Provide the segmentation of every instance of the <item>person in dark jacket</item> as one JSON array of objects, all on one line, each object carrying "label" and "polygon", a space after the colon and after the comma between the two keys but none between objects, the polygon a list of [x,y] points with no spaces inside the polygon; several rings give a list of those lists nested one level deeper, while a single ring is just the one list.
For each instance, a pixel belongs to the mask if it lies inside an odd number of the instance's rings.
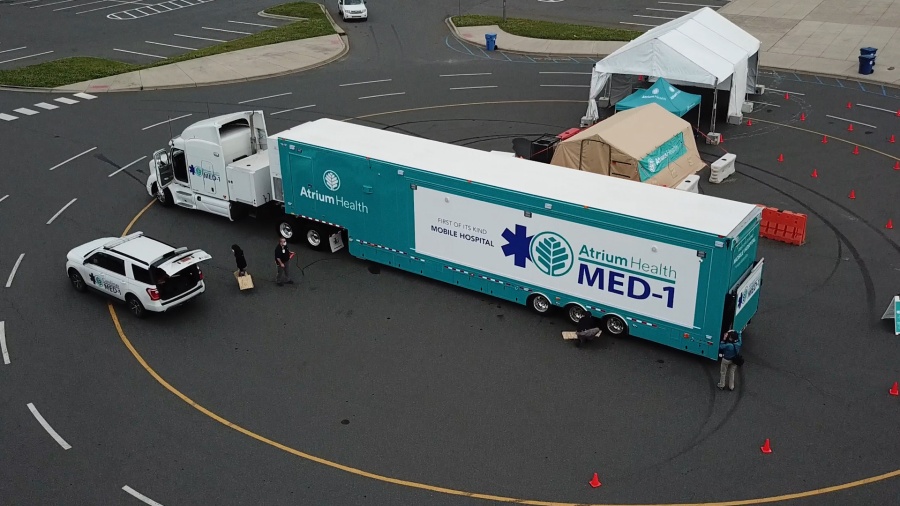
[{"label": "person in dark jacket", "polygon": [[729,390],[734,390],[734,380],[736,368],[742,361],[741,353],[742,341],[741,333],[734,330],[730,330],[725,333],[719,345],[719,356],[721,357],[720,374],[720,379],[717,387],[721,390],[725,388],[727,378],[727,385]]},{"label": "person in dark jacket", "polygon": [[293,284],[293,282],[290,278],[289,271],[291,252],[288,247],[285,239],[282,237],[275,249],[274,255],[277,269],[276,278],[277,286],[283,286],[284,283]]},{"label": "person in dark jacket", "polygon": [[590,341],[600,334],[600,325],[590,312],[586,312],[578,321],[576,333],[577,339],[574,344],[579,347],[585,342]]},{"label": "person in dark jacket", "polygon": [[247,274],[246,273],[247,263],[244,254],[242,250],[237,244],[233,244],[231,248],[234,254],[236,262],[237,267],[239,271],[239,276],[243,276]]}]

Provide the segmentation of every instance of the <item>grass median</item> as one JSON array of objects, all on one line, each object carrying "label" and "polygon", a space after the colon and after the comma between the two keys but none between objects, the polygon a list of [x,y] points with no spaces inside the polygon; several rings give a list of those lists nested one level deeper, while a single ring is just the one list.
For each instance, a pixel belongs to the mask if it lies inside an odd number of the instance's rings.
[{"label": "grass median", "polygon": [[560,23],[514,18],[509,18],[504,22],[500,16],[471,15],[452,17],[453,23],[458,27],[498,25],[505,32],[524,37],[553,40],[613,41],[629,41],[640,36],[643,32],[631,30],[606,28],[594,26]]},{"label": "grass median", "polygon": [[175,56],[147,65],[135,65],[107,59],[88,57],[77,57],[61,59],[11,70],[0,70],[0,86],[40,87],[52,88],[110,76],[189,60],[197,58],[273,44],[327,35],[337,33],[319,4],[307,2],[295,2],[269,8],[264,11],[270,14],[302,18],[294,22],[237,39]]}]

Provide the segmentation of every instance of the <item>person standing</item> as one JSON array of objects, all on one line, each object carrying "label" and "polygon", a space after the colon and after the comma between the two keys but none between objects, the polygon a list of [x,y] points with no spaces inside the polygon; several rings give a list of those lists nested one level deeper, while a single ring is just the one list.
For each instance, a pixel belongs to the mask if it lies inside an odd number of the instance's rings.
[{"label": "person standing", "polygon": [[283,286],[284,283],[293,284],[289,274],[289,264],[291,253],[284,238],[280,238],[275,250],[275,260],[277,268],[276,279],[277,286]]},{"label": "person standing", "polygon": [[246,275],[247,263],[244,254],[242,250],[237,244],[233,244],[231,248],[234,254],[237,267],[239,272],[238,275],[242,276]]},{"label": "person standing", "polygon": [[730,391],[734,391],[734,379],[737,366],[744,364],[741,354],[742,340],[741,333],[734,330],[730,330],[725,333],[719,345],[719,356],[721,357],[720,374],[720,379],[717,387],[722,391],[726,386],[727,379],[727,386]]}]

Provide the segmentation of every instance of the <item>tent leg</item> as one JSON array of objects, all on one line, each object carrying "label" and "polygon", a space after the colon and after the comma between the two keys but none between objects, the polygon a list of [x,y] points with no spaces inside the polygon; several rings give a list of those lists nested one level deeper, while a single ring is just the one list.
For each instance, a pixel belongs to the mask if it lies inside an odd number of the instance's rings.
[{"label": "tent leg", "polygon": [[716,79],[714,87],[713,104],[712,109],[711,120],[710,133],[715,133],[715,121],[717,109],[718,85],[718,79]]}]

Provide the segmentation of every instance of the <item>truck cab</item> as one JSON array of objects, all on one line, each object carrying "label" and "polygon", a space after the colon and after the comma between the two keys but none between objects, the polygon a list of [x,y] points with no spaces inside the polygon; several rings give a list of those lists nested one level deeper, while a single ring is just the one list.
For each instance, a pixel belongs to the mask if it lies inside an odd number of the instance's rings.
[{"label": "truck cab", "polygon": [[262,206],[272,200],[272,185],[270,176],[266,125],[261,111],[246,111],[206,119],[188,126],[181,135],[170,140],[167,147],[153,153],[153,158],[149,163],[150,175],[147,182],[147,192],[165,206],[175,205],[219,215],[233,220],[248,209]]}]

